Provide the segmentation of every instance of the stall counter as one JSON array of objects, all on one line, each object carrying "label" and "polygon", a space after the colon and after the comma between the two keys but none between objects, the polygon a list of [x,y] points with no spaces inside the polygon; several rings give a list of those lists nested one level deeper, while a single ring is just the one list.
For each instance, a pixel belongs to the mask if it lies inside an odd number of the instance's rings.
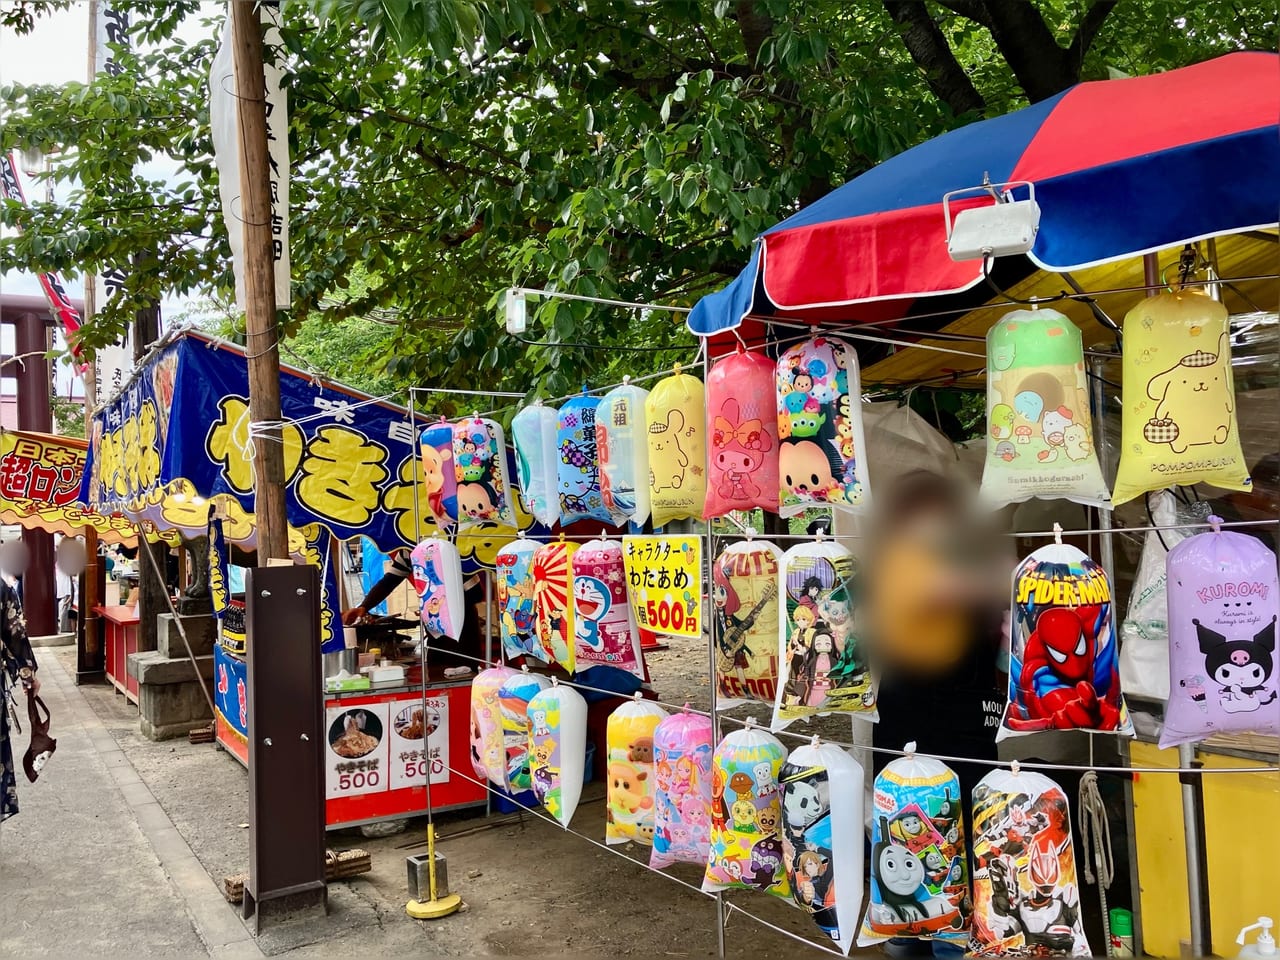
[{"label": "stall counter", "polygon": [[137,679],[129,674],[127,667],[129,654],[137,652],[139,619],[134,605],[99,605],[92,609],[103,621],[105,671],[107,678],[127,699],[136,704],[139,696]]}]

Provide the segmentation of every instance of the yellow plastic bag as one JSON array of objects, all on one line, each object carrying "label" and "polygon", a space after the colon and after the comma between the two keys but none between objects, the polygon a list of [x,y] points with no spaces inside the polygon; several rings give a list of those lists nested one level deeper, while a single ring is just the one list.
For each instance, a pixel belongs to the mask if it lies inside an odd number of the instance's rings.
[{"label": "yellow plastic bag", "polygon": [[653,526],[658,527],[677,519],[700,519],[706,497],[705,410],[703,383],[695,377],[681,373],[678,369],[675,374],[660,381],[647,397],[645,404],[649,459],[649,491]]},{"label": "yellow plastic bag", "polygon": [[1250,490],[1251,484],[1241,449],[1237,422],[1226,307],[1202,293],[1184,292],[1158,294],[1136,305],[1124,319],[1123,399],[1121,455],[1112,503],[1119,505],[1149,491],[1203,482],[1230,490]]}]

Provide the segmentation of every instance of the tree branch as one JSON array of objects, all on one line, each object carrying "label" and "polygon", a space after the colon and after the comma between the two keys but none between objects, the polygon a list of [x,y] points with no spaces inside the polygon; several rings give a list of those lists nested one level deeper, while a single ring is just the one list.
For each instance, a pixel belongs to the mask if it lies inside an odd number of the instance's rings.
[{"label": "tree branch", "polygon": [[990,27],[991,20],[983,0],[938,0],[940,5],[958,14],[983,26]]},{"label": "tree branch", "polygon": [[1068,51],[1069,62],[1073,65],[1078,73],[1091,46],[1111,12],[1118,4],[1119,0],[1096,0],[1085,13]]},{"label": "tree branch", "polygon": [[957,60],[940,29],[928,13],[923,0],[884,0],[885,8],[898,28],[898,33],[913,61],[923,72],[930,89],[957,115],[983,112],[986,106],[985,101]]}]

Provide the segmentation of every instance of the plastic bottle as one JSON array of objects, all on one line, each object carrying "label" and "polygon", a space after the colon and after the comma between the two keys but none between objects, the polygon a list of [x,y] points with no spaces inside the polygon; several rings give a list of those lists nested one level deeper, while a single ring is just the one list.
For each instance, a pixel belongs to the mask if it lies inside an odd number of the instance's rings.
[{"label": "plastic bottle", "polygon": [[1133,916],[1130,910],[1123,908],[1115,908],[1109,911],[1109,918],[1111,935],[1109,956],[1116,958],[1134,957],[1133,930]]},{"label": "plastic bottle", "polygon": [[[1255,960],[1255,958],[1267,958],[1276,956],[1277,952],[1276,942],[1271,932],[1273,921],[1271,917],[1259,917],[1256,923],[1242,929],[1237,938],[1236,942],[1244,948],[1236,956],[1241,960]],[[1245,945],[1247,932],[1257,929],[1261,930],[1253,944]]]}]

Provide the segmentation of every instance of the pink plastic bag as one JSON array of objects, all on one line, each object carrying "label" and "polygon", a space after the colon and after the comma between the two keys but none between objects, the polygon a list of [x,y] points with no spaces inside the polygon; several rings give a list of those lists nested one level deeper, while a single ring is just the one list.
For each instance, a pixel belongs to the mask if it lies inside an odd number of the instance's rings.
[{"label": "pink plastic bag", "polygon": [[778,423],[774,398],[775,364],[762,354],[741,351],[719,361],[711,369],[706,380],[707,432],[709,440],[707,493],[704,513],[706,518],[721,517],[732,511],[760,508],[774,513],[778,512]]}]

